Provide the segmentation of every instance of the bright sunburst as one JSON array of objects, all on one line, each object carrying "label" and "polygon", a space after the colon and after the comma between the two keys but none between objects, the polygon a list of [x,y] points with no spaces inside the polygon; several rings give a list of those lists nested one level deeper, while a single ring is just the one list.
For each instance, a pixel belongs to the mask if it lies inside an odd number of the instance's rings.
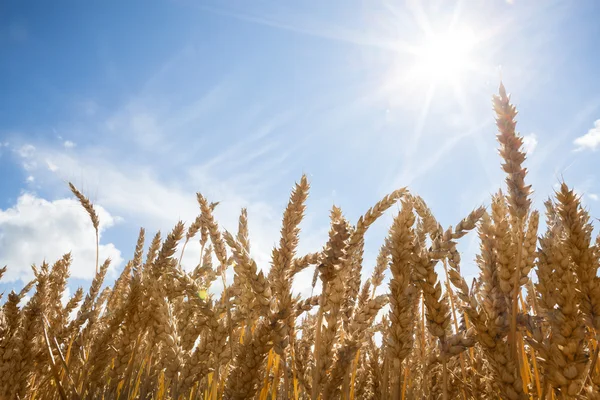
[{"label": "bright sunburst", "polygon": [[410,74],[413,79],[424,82],[436,85],[445,83],[454,84],[466,78],[468,73],[474,69],[474,57],[473,52],[476,44],[476,40],[474,32],[468,28],[462,28],[449,31],[442,34],[431,34],[421,43],[414,47],[413,51],[415,58],[413,67]]}]

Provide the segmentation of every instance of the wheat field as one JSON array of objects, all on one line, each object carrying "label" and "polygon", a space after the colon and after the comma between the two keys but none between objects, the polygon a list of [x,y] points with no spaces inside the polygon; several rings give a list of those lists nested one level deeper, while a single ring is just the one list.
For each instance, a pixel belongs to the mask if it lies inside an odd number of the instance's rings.
[{"label": "wheat field", "polygon": [[[600,331],[600,237],[594,238],[590,217],[573,190],[564,183],[545,204],[545,232],[538,232],[540,213],[532,208],[522,138],[516,131],[516,110],[502,85],[493,99],[502,169],[506,174],[506,187],[494,194],[488,207],[477,208],[454,226],[442,227],[421,197],[404,187],[388,194],[352,224],[338,207],[331,209],[329,237],[319,253],[296,254],[310,184],[304,175],[294,187],[282,219],[281,236],[269,266],[258,266],[251,256],[246,209],[241,211],[237,233],[222,230],[212,214],[217,205],[198,193],[199,216],[187,227],[180,221],[164,238],[159,232],[149,240],[141,228],[134,254],[112,286],[102,285],[111,260],[96,260],[96,274],[87,293],[79,288],[63,306],[61,300],[69,282],[70,253],[54,263],[33,266],[35,278],[20,291],[8,293],[0,310],[0,399],[391,399],[600,399],[599,335]],[[369,277],[363,271],[372,267],[363,264],[364,236],[371,224],[397,204],[398,209]],[[458,242],[470,231],[479,238],[478,278],[468,283],[461,274]],[[320,280],[321,293],[305,299],[292,294],[292,282],[299,271],[314,269],[313,287]],[[200,241],[202,261],[188,272],[181,265],[182,253],[189,241]],[[91,201],[72,184],[71,189],[89,216],[98,241],[98,217]],[[215,296],[209,290],[216,281],[226,287]],[[226,271],[233,270],[233,284],[226,283]],[[384,294],[376,294],[376,289],[387,284]],[[24,297],[34,289],[25,305]]]}]

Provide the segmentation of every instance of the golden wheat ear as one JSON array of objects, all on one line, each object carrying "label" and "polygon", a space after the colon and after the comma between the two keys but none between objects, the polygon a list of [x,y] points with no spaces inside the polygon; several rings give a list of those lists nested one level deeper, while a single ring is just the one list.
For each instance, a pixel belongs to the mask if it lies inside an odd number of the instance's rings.
[{"label": "golden wheat ear", "polygon": [[509,211],[512,216],[518,219],[523,219],[527,214],[531,205],[531,201],[529,197],[531,194],[531,186],[525,185],[525,178],[528,171],[522,166],[526,158],[526,154],[523,148],[523,138],[516,130],[516,119],[517,111],[515,106],[510,102],[510,98],[501,82],[499,89],[499,94],[493,96],[493,105],[496,116],[496,123],[498,130],[497,139],[500,145],[499,152],[504,162],[501,167],[507,175],[506,182],[508,189],[508,193]]},{"label": "golden wheat ear", "polygon": [[96,239],[96,257],[95,270],[96,274],[98,273],[99,261],[99,219],[97,214],[91,201],[85,196],[69,181],[69,186],[71,191],[76,197],[79,201],[82,206],[88,214],[92,222],[95,231]]}]

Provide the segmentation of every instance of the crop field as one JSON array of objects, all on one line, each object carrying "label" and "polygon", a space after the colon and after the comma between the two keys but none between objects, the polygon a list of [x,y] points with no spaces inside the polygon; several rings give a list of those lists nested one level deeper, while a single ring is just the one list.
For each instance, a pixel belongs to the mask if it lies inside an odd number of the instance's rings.
[{"label": "crop field", "polygon": [[[103,282],[111,261],[96,258],[95,276],[87,292],[80,288],[65,304],[61,300],[68,286],[71,255],[33,266],[35,278],[19,292],[4,293],[0,313],[0,399],[325,399],[508,399],[600,399],[600,277],[600,237],[594,237],[592,220],[575,191],[563,182],[541,211],[532,209],[522,138],[516,131],[516,110],[502,85],[493,99],[501,166],[506,175],[505,186],[496,192],[485,207],[476,208],[453,226],[441,226],[423,199],[409,187],[397,189],[377,202],[356,221],[347,220],[342,209],[334,206],[331,211],[329,236],[319,252],[298,255],[299,234],[310,186],[305,175],[294,186],[282,216],[280,240],[273,250],[270,265],[259,265],[253,260],[246,209],[241,210],[237,232],[225,231],[212,214],[218,204],[198,193],[199,216],[187,226],[179,221],[167,235],[149,235],[141,228],[134,253],[113,284]],[[373,269],[363,263],[364,237],[370,226],[385,213],[395,214]],[[478,238],[478,278],[468,283],[461,272],[461,255],[456,246],[468,232]],[[293,294],[292,284],[298,273],[306,269],[314,270],[313,285],[322,288],[306,299]],[[90,217],[90,228],[98,234],[99,218],[93,203],[72,184],[71,190]],[[200,242],[203,260],[196,266],[182,266],[182,254],[190,241]],[[216,281],[226,287],[215,295],[210,289]],[[225,274],[233,270],[233,283],[226,282]]]}]

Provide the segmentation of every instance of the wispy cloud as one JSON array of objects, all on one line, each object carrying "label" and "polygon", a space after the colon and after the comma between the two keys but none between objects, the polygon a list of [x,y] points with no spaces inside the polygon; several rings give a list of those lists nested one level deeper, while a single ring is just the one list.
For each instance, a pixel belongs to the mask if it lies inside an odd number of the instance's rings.
[{"label": "wispy cloud", "polygon": [[481,121],[473,126],[473,128],[461,134],[449,138],[439,146],[430,154],[414,163],[408,163],[403,166],[400,174],[390,187],[396,188],[402,185],[409,185],[416,180],[435,168],[439,161],[449,154],[460,141],[464,139],[478,134],[487,126],[491,125],[490,121],[487,119]]},{"label": "wispy cloud", "polygon": [[24,159],[29,158],[33,155],[36,149],[34,145],[28,144],[24,144],[26,145],[21,146],[15,150],[18,155]]},{"label": "wispy cloud", "polygon": [[20,146],[12,147],[12,151],[20,157],[22,166],[25,171],[31,171],[37,169],[37,163],[33,156],[35,154],[36,150],[35,146],[29,144],[25,144]]},{"label": "wispy cloud", "polygon": [[49,171],[54,172],[56,172],[58,170],[58,166],[56,164],[49,160],[46,160],[46,165]]},{"label": "wispy cloud", "polygon": [[585,135],[579,137],[574,140],[574,144],[577,146],[576,151],[579,151],[587,149],[594,151],[600,148],[600,119],[595,121],[594,127],[589,130]]},{"label": "wispy cloud", "polygon": [[[227,84],[218,84],[200,96],[190,100],[187,104],[180,104],[176,102],[165,105],[159,103],[160,94],[154,91],[153,85],[160,86],[159,82],[153,84],[147,84],[146,93],[132,97],[126,104],[116,110],[107,118],[101,122],[102,127],[111,138],[118,141],[122,146],[135,146],[136,151],[162,151],[166,148],[173,148],[184,140],[189,141],[191,135],[196,132],[194,143],[199,139],[198,130],[202,127],[204,120],[210,117],[212,113],[218,113],[224,108],[229,97],[229,89]],[[177,89],[183,98],[186,89],[181,87]],[[157,74],[150,79],[153,81],[158,81],[161,74]],[[190,150],[194,148],[193,142],[184,147]]]},{"label": "wispy cloud", "polygon": [[[403,45],[398,41],[358,29],[336,25],[332,25],[330,21],[318,21],[312,16],[304,15],[298,10],[287,10],[280,8],[269,13],[260,13],[221,7],[209,7],[190,2],[187,4],[207,11],[248,22],[271,27],[273,28],[326,39],[357,45],[396,50]],[[404,47],[409,47],[405,43]]]},{"label": "wispy cloud", "polygon": [[536,148],[538,144],[538,139],[536,134],[534,133],[530,133],[532,134],[524,135],[523,138],[523,144],[525,152],[527,155],[531,155],[534,151]]}]

